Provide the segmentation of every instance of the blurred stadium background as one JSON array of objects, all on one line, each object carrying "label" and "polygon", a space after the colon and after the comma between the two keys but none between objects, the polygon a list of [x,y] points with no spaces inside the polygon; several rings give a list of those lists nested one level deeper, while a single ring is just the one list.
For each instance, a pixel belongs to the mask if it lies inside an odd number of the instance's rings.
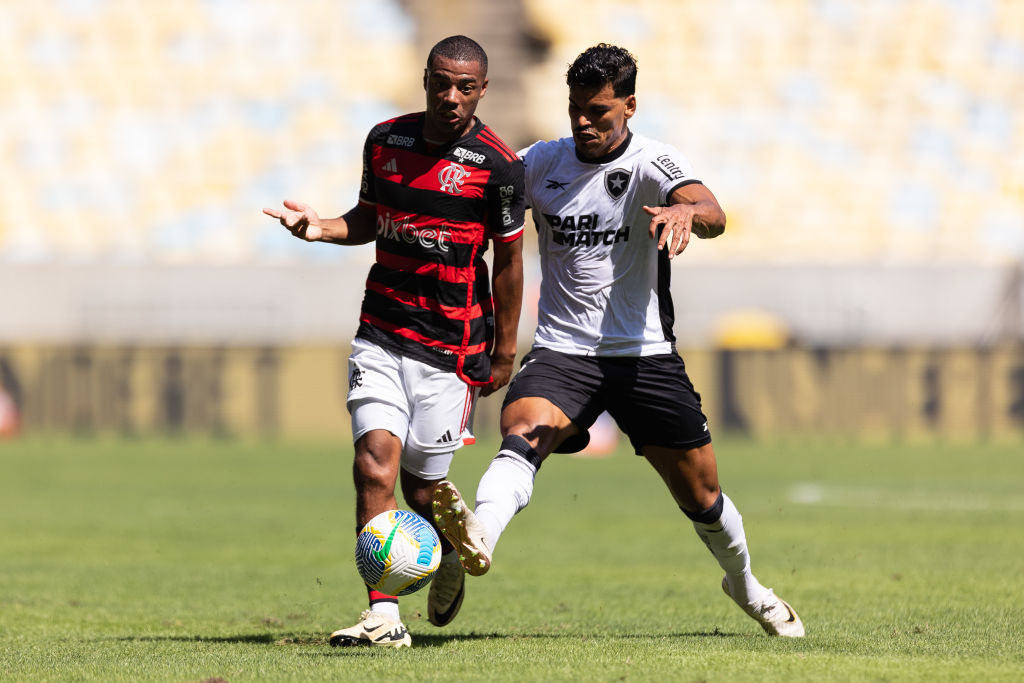
[{"label": "blurred stadium background", "polygon": [[[1017,0],[515,0],[483,2],[432,0],[0,0],[0,434],[193,434],[346,439],[346,357],[373,249],[302,244],[259,211],[288,197],[308,202],[325,215],[338,215],[355,202],[362,140],[373,122],[422,107],[421,71],[428,47],[447,34],[464,33],[479,40],[491,57],[490,88],[478,114],[514,146],[566,134],[564,70],[576,54],[598,41],[619,43],[637,54],[640,68],[636,130],[675,143],[728,211],[729,229],[720,240],[693,243],[673,273],[680,347],[716,427],[764,436],[822,433],[860,439],[1021,439],[1024,434],[1024,3]],[[538,271],[532,258],[522,348],[529,344]],[[496,400],[482,403],[477,429],[493,429]]]}]

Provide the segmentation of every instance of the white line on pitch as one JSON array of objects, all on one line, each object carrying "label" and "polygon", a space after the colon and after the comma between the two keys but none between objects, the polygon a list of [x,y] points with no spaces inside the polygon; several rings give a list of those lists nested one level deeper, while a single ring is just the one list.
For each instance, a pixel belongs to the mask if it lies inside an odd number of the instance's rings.
[{"label": "white line on pitch", "polygon": [[884,488],[865,486],[847,486],[809,482],[792,485],[788,492],[789,501],[796,504],[844,507],[866,507],[887,509],[979,511],[990,510],[1013,511],[1024,511],[1024,497],[994,496],[981,492],[972,495],[961,492],[941,491],[921,491],[910,489]]}]

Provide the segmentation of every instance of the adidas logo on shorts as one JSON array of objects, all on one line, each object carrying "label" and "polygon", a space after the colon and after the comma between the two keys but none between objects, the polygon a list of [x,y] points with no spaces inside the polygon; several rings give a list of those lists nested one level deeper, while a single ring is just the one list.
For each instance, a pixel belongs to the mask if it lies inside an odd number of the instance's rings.
[{"label": "adidas logo on shorts", "polygon": [[441,437],[437,439],[435,443],[451,443],[455,441],[450,432],[450,430],[446,430],[446,431]]}]

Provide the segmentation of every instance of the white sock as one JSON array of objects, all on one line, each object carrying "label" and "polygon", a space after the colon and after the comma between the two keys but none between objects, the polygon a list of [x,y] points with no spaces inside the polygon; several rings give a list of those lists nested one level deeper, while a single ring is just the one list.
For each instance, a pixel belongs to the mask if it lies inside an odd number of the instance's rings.
[{"label": "white sock", "polygon": [[752,604],[759,601],[768,590],[759,583],[750,570],[750,561],[741,516],[734,504],[723,492],[721,498],[721,512],[717,519],[711,519],[718,504],[698,515],[690,515],[695,531],[707,546],[725,572],[730,594],[738,602],[745,604]]},{"label": "white sock", "polygon": [[486,529],[486,543],[492,553],[499,537],[513,517],[528,504],[532,495],[539,459],[536,466],[526,458],[537,455],[525,440],[517,436],[509,436],[503,440],[501,449],[492,461],[480,481],[477,489],[475,514]]},{"label": "white sock", "polygon": [[390,601],[379,601],[371,604],[370,608],[373,613],[384,615],[393,621],[401,621],[400,616],[398,603]]}]

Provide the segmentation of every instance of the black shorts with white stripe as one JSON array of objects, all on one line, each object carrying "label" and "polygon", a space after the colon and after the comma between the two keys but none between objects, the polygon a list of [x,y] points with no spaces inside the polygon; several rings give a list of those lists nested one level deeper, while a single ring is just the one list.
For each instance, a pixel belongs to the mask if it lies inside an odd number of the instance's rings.
[{"label": "black shorts with white stripe", "polygon": [[701,409],[701,401],[686,372],[682,358],[676,353],[638,357],[603,357],[571,355],[536,346],[523,359],[521,368],[511,381],[503,403],[504,407],[521,398],[541,396],[555,405],[580,429],[580,433],[566,440],[554,451],[564,453],[577,452],[585,448],[590,439],[588,430],[602,412],[607,411],[630,440],[638,456],[647,445],[686,450],[704,445],[711,441],[707,420]]}]

